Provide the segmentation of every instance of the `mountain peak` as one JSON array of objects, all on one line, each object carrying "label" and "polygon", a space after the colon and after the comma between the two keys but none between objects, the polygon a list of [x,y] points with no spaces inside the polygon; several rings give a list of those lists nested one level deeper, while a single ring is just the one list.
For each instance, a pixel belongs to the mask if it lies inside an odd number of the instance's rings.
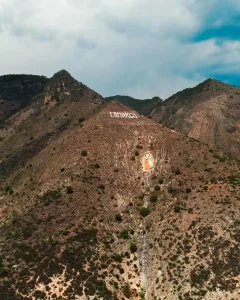
[{"label": "mountain peak", "polygon": [[91,90],[86,86],[72,77],[66,70],[60,70],[60,71],[54,74],[53,76],[48,82],[45,88],[45,93],[44,104],[48,104],[51,102],[53,103],[68,99],[70,99],[74,101],[78,101],[85,94],[89,92],[95,93],[98,97],[96,95],[97,99],[100,96]]},{"label": "mountain peak", "polygon": [[67,78],[72,78],[73,80],[73,78],[69,72],[64,69],[61,70],[57,72],[53,75],[52,79]]}]

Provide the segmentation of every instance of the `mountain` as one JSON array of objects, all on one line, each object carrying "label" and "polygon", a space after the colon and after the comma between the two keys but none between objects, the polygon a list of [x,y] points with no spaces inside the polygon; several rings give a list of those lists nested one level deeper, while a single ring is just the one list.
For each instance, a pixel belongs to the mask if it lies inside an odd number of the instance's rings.
[{"label": "mountain", "polygon": [[20,109],[23,108],[29,104],[31,99],[37,95],[43,92],[45,86],[48,80],[46,77],[42,76],[31,75],[27,75],[21,74],[23,75],[8,75],[0,76],[0,117],[1,127],[2,122],[13,114]]},{"label": "mountain", "polygon": [[[42,94],[38,95],[30,105],[18,112],[10,118],[6,120],[0,133],[0,177],[10,173],[14,168],[18,168],[26,162],[30,158],[40,151],[48,144],[68,128],[79,126],[99,107],[103,104],[103,97],[90,89],[86,86],[72,78],[70,74],[65,71],[60,71],[51,78],[46,85]],[[8,158],[6,161],[6,155]]]},{"label": "mountain", "polygon": [[[7,121],[7,135],[0,145],[0,187],[0,299],[8,300],[23,299],[101,299],[108,300],[129,299],[136,300],[140,298],[148,300],[159,299],[238,299],[239,294],[240,222],[240,175],[238,162],[228,158],[221,152],[209,149],[207,145],[169,129],[117,102],[103,103],[100,96],[65,74],[68,84],[56,75],[47,85],[44,97]],[[83,116],[87,119],[79,124],[76,119]],[[78,99],[69,99],[73,95],[79,95]],[[64,131],[60,125],[67,121]],[[34,130],[35,137],[28,140]]]},{"label": "mountain", "polygon": [[148,99],[142,100],[136,99],[128,96],[124,96],[116,95],[117,96],[106,97],[105,100],[107,102],[116,100],[125,105],[130,107],[140,113],[146,116],[150,114],[154,109],[156,107],[162,104],[162,99],[158,97],[153,97],[152,99]]},{"label": "mountain", "polygon": [[239,158],[240,154],[240,88],[235,87],[213,79],[209,79],[193,88],[189,88],[175,94],[165,101],[151,112],[150,115],[152,119],[191,137],[195,138],[213,147],[219,148],[232,157]]}]

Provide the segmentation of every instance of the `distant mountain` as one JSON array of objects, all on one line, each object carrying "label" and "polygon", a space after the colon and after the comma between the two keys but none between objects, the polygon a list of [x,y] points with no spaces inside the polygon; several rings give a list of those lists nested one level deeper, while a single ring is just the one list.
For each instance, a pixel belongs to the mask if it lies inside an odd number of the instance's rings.
[{"label": "distant mountain", "polygon": [[20,109],[28,105],[33,97],[43,92],[45,86],[48,80],[48,78],[44,76],[31,75],[27,75],[21,74],[23,75],[8,75],[0,76],[0,122],[6,119],[11,115]]},{"label": "distant mountain", "polygon": [[215,147],[223,151],[232,157],[240,158],[240,88],[226,84],[216,80],[209,79],[193,88],[189,88],[175,94],[162,103],[157,107],[154,108],[150,114],[153,120],[161,123],[166,126],[174,129],[184,134],[208,144],[211,147]]},{"label": "distant mountain", "polygon": [[123,96],[117,95],[115,96],[107,97],[106,96],[105,101],[111,101],[116,100],[123,104],[124,105],[128,106],[135,110],[141,114],[146,115],[150,114],[150,113],[156,106],[161,105],[162,101],[162,99],[158,97],[153,97],[152,99],[148,99],[142,100],[137,99],[127,96]]}]

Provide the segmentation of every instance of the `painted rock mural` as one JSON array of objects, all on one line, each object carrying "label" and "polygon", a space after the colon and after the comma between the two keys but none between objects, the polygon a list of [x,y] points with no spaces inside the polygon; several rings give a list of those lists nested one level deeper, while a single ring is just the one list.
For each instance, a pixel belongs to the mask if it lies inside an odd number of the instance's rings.
[{"label": "painted rock mural", "polygon": [[154,160],[153,155],[149,152],[145,153],[145,154],[143,158],[143,171],[148,172],[152,170],[154,166]]}]

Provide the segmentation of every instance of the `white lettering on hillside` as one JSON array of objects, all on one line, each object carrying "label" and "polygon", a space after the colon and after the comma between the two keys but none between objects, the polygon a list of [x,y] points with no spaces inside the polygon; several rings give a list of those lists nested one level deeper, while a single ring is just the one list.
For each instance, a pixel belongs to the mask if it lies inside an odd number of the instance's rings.
[{"label": "white lettering on hillside", "polygon": [[110,116],[113,118],[138,118],[138,117],[135,113],[121,112],[110,112]]}]

